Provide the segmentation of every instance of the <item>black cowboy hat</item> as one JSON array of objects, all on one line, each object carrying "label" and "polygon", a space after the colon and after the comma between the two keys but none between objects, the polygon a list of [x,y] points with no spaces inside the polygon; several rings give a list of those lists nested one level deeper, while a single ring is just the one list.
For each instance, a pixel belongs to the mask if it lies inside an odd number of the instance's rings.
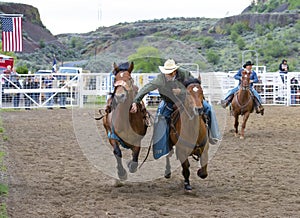
[{"label": "black cowboy hat", "polygon": [[243,66],[244,69],[246,66],[251,66],[255,64],[250,61],[247,61]]}]

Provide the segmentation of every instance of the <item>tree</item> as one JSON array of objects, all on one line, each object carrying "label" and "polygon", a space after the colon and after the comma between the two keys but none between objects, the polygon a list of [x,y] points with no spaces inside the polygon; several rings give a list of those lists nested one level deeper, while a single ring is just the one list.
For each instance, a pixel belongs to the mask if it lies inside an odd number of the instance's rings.
[{"label": "tree", "polygon": [[212,63],[213,64],[218,64],[219,60],[220,60],[220,56],[215,52],[213,50],[209,50],[207,53],[206,57],[207,57],[208,62]]},{"label": "tree", "polygon": [[129,56],[128,59],[129,61],[133,61],[135,66],[134,68],[136,72],[149,73],[158,71],[158,66],[161,65],[162,65],[163,61],[161,57],[160,58],[160,53],[158,49],[150,46],[142,46],[137,49],[137,52]]},{"label": "tree", "polygon": [[239,49],[241,50],[245,48],[246,44],[243,39],[242,37],[238,37],[238,39],[236,41],[237,44]]}]

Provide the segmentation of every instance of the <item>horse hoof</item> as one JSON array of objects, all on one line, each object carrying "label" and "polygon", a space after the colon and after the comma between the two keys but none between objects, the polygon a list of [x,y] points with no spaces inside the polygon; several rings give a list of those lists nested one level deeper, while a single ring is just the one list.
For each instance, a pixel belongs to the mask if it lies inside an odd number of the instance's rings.
[{"label": "horse hoof", "polygon": [[240,136],[240,139],[244,139],[244,136]]},{"label": "horse hoof", "polygon": [[204,179],[208,176],[207,172],[204,172],[201,167],[197,172],[197,175],[202,179]]},{"label": "horse hoof", "polygon": [[118,176],[121,181],[123,181],[127,180],[127,174],[126,170],[122,170],[124,171],[118,171]]},{"label": "horse hoof", "polygon": [[235,137],[238,137],[240,135],[236,133],[235,132]]},{"label": "horse hoof", "polygon": [[139,162],[129,161],[127,165],[129,169],[130,174],[131,173],[135,173],[137,171],[138,163]]},{"label": "horse hoof", "polygon": [[171,178],[171,172],[169,173],[165,173],[164,177],[167,179]]},{"label": "horse hoof", "polygon": [[192,188],[189,183],[185,182],[184,185],[184,187],[185,191],[189,192],[193,189]]}]

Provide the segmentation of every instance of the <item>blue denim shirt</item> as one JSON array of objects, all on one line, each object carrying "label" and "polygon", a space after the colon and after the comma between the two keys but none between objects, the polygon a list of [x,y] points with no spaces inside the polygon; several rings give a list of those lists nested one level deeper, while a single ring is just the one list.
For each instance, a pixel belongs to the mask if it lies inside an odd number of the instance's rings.
[{"label": "blue denim shirt", "polygon": [[[256,72],[252,70],[250,77],[250,80],[253,80],[253,83],[251,83],[250,82],[250,87],[253,87],[253,84],[254,83],[258,83],[259,82]],[[241,69],[236,73],[238,74],[235,74],[234,79],[239,80],[239,86],[241,82],[242,72],[244,70],[243,68]]]}]

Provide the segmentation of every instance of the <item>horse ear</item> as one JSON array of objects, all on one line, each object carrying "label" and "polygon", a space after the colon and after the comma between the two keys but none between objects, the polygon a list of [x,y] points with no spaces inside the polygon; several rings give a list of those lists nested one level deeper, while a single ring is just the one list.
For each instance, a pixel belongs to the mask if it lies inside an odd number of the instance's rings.
[{"label": "horse ear", "polygon": [[115,76],[118,71],[119,73],[119,69],[118,66],[114,61],[113,65],[114,71]]},{"label": "horse ear", "polygon": [[128,67],[128,72],[131,73],[134,67],[134,63],[132,62],[131,61],[129,68]]}]

